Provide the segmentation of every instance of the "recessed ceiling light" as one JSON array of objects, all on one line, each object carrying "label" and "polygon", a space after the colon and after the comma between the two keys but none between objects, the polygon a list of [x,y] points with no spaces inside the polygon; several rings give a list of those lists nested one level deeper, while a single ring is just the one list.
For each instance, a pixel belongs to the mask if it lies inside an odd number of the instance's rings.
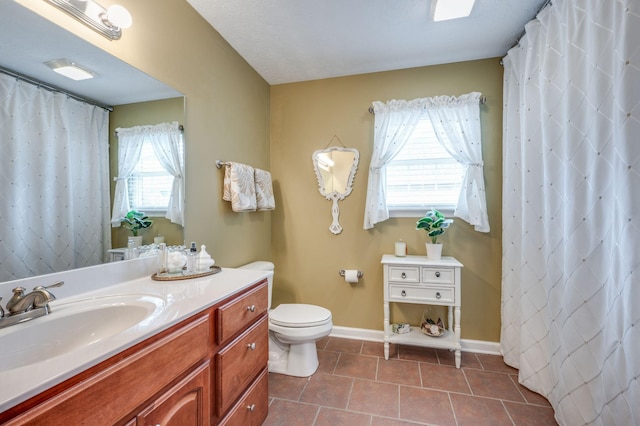
[{"label": "recessed ceiling light", "polygon": [[475,0],[432,0],[432,16],[434,21],[441,21],[455,19],[469,16],[474,6]]},{"label": "recessed ceiling light", "polygon": [[45,62],[45,64],[54,71],[68,78],[75,80],[83,80],[93,78],[95,74],[89,70],[67,59],[58,59]]}]

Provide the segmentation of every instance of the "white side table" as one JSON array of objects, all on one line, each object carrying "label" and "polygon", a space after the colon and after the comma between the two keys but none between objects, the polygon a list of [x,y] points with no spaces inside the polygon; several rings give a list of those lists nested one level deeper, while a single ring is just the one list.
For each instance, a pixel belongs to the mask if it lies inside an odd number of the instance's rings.
[{"label": "white side table", "polygon": [[[385,359],[389,358],[389,347],[390,343],[455,350],[455,366],[460,369],[461,354],[460,333],[461,297],[461,270],[463,266],[456,258],[443,256],[441,260],[430,260],[425,256],[414,256],[398,257],[388,254],[384,254],[381,261],[384,268],[384,351]],[[412,328],[411,332],[406,334],[394,334],[390,324],[389,303],[403,303],[448,306],[448,328],[443,336],[437,337],[427,336],[420,330],[420,326]]]}]

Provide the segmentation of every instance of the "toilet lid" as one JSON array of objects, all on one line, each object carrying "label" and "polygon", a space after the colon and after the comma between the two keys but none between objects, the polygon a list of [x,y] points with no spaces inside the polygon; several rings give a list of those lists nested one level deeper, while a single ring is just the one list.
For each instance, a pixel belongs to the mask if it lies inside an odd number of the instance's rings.
[{"label": "toilet lid", "polygon": [[326,324],[331,318],[331,313],[329,310],[319,306],[304,304],[281,304],[276,308],[269,312],[269,318],[272,324],[295,328],[316,326]]}]

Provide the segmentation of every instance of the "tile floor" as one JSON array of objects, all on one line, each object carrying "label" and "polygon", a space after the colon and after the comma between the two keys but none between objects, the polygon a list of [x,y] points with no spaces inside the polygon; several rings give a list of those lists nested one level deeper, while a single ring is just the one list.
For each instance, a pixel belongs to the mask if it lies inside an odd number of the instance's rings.
[{"label": "tile floor", "polygon": [[502,425],[556,425],[551,407],[546,399],[518,384],[516,370],[504,364],[500,356],[462,353],[462,369],[455,369],[453,353],[445,350],[392,345],[389,360],[384,360],[382,343],[328,337],[318,342],[319,370],[310,378],[298,378],[275,374],[269,374],[269,416],[263,425],[288,426],[348,425],[353,426],[449,425],[465,426]]}]

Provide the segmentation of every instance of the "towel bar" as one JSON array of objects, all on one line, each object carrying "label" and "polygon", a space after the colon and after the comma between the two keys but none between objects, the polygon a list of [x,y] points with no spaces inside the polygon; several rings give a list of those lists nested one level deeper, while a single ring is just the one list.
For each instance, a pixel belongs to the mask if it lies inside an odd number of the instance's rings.
[{"label": "towel bar", "polygon": [[215,164],[218,169],[221,169],[223,165],[224,166],[229,165],[232,163],[225,161],[217,160],[216,159]]}]

